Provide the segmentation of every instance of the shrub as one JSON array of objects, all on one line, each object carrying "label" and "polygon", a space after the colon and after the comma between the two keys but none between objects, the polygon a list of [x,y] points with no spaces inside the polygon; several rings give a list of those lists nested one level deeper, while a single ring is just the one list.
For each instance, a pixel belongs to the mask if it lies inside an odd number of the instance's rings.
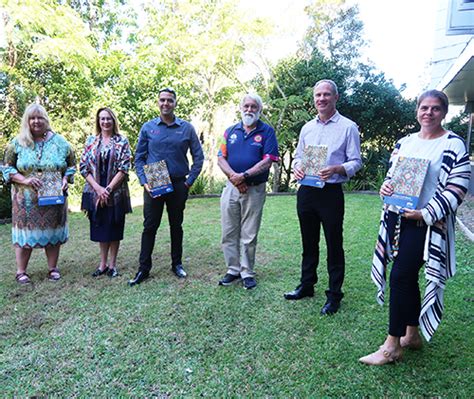
[{"label": "shrub", "polygon": [[211,178],[205,175],[200,175],[195,181],[191,187],[189,193],[191,195],[216,194],[220,194],[226,183],[226,180],[220,179]]},{"label": "shrub", "polygon": [[11,217],[11,196],[10,185],[5,184],[2,177],[0,177],[0,219],[9,218]]},{"label": "shrub", "polygon": [[389,153],[386,149],[378,150],[372,150],[370,149],[363,152],[362,157],[362,168],[349,182],[345,183],[344,188],[347,191],[358,191],[363,190],[378,191],[384,179],[388,168]]}]

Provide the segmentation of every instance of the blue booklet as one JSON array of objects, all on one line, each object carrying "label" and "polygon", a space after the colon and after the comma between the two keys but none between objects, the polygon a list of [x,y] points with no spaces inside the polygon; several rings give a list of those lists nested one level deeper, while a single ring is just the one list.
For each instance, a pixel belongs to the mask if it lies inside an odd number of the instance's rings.
[{"label": "blue booklet", "polygon": [[388,196],[384,197],[384,203],[391,205],[397,206],[402,208],[413,209],[411,210],[416,209],[418,202],[419,197],[417,196],[404,195],[404,194],[393,192],[392,196]]},{"label": "blue booklet", "polygon": [[384,203],[397,206],[403,208],[412,209],[416,209],[420,195],[428,169],[430,161],[426,159],[399,156],[395,165],[390,182],[393,186],[394,192],[391,196],[384,196]]},{"label": "blue booklet", "polygon": [[38,206],[45,206],[63,204],[65,203],[65,197],[62,190],[62,174],[58,171],[45,171],[43,172],[35,172],[35,176],[41,180],[42,186],[38,190]]},{"label": "blue booklet", "polygon": [[315,187],[319,188],[323,188],[325,186],[325,182],[318,176],[316,176],[305,174],[304,178],[299,181],[300,184],[303,185]]},{"label": "blue booklet", "polygon": [[325,182],[318,176],[319,171],[324,168],[327,164],[328,147],[325,145],[319,145],[313,146],[309,145],[304,148],[302,159],[301,168],[305,174],[304,178],[298,182],[302,185],[311,186],[313,187],[322,188],[325,186]]},{"label": "blue booklet", "polygon": [[161,160],[150,164],[144,165],[144,170],[150,190],[151,196],[156,197],[160,195],[167,194],[174,191],[170,178],[167,166],[165,161]]}]

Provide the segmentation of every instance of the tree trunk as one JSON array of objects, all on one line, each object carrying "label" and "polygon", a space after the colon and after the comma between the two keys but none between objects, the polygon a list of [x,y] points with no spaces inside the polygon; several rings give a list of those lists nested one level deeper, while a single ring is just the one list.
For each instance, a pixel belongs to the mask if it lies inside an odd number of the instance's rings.
[{"label": "tree trunk", "polygon": [[275,193],[279,191],[280,184],[281,170],[279,162],[274,162],[273,165],[273,177],[272,188],[272,192]]}]

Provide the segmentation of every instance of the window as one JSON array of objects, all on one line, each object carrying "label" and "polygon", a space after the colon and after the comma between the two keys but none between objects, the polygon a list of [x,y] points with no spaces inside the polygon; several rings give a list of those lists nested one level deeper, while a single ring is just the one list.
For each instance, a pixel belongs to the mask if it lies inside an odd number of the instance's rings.
[{"label": "window", "polygon": [[465,35],[474,34],[474,0],[449,0],[448,13],[448,17],[446,35]]}]

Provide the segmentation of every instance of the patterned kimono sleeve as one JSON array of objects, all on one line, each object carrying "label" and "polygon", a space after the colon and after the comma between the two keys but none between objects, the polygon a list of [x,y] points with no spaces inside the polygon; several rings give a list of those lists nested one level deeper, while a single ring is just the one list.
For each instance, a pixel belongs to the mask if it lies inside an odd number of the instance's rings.
[{"label": "patterned kimono sleeve", "polygon": [[441,173],[448,173],[446,184],[439,186],[435,194],[425,207],[421,210],[423,218],[427,225],[431,226],[443,219],[447,216],[455,213],[458,207],[462,202],[467,191],[469,183],[471,169],[468,155],[465,149],[463,142],[459,140],[456,146],[444,151],[443,160],[443,165],[448,167],[443,168]]},{"label": "patterned kimono sleeve", "polygon": [[93,144],[95,139],[93,136],[89,136],[86,141],[83,152],[82,153],[79,164],[79,170],[81,175],[85,178],[90,174],[93,174],[93,169],[92,171],[91,165],[90,167],[93,157],[93,148],[92,144]]},{"label": "patterned kimono sleeve", "polygon": [[76,159],[75,154],[73,149],[69,143],[67,143],[66,165],[67,165],[66,169],[64,174],[67,178],[68,183],[73,184],[74,182],[74,175],[76,171]]},{"label": "patterned kimono sleeve", "polygon": [[3,177],[6,183],[11,182],[11,176],[20,172],[18,170],[16,167],[18,155],[16,151],[15,144],[11,141],[6,148],[4,156],[4,163],[5,165],[2,171],[3,173]]},{"label": "patterned kimono sleeve", "polygon": [[117,170],[123,172],[123,173],[128,175],[131,164],[131,151],[128,139],[127,138],[123,138],[122,140],[122,144],[118,160],[118,164]]}]

